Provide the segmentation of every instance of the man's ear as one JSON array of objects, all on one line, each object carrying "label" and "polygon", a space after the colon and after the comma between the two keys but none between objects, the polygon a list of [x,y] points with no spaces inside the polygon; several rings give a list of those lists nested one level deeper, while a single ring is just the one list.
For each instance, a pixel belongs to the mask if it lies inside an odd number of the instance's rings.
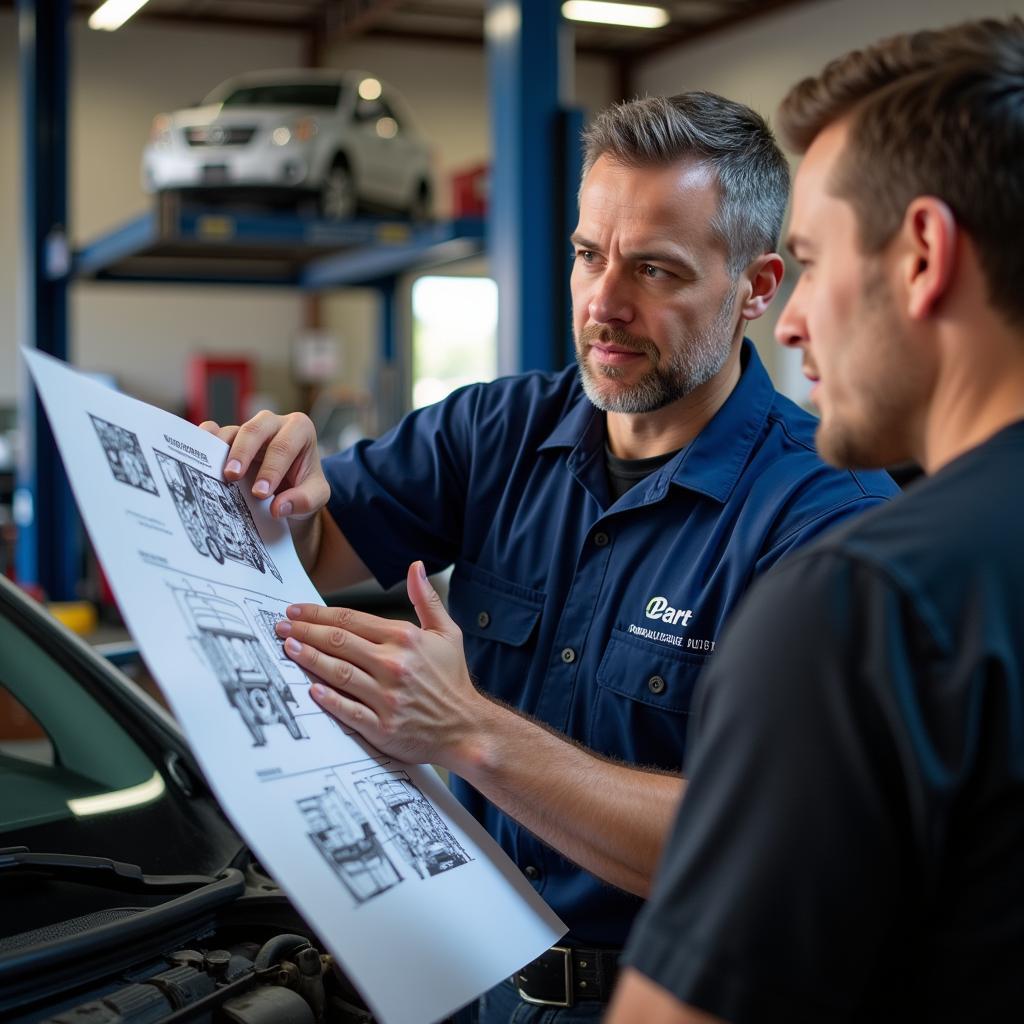
[{"label": "man's ear", "polygon": [[741,315],[744,320],[755,320],[764,314],[778,290],[784,275],[784,261],[778,253],[768,253],[758,257],[744,270],[743,275],[748,290],[741,308]]},{"label": "man's ear", "polygon": [[903,250],[900,259],[900,273],[906,293],[906,308],[911,320],[922,320],[929,316],[949,290],[957,258],[959,231],[954,215],[948,205],[940,199],[930,196],[922,196],[914,199],[908,206],[900,231]]}]

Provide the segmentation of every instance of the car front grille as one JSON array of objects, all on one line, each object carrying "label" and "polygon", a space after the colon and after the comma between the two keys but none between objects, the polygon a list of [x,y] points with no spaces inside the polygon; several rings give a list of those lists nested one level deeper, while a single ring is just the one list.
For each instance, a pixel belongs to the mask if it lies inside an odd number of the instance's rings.
[{"label": "car front grille", "polygon": [[215,146],[234,146],[248,144],[257,130],[253,127],[236,127],[202,126],[186,128],[184,132],[186,141],[190,147]]}]

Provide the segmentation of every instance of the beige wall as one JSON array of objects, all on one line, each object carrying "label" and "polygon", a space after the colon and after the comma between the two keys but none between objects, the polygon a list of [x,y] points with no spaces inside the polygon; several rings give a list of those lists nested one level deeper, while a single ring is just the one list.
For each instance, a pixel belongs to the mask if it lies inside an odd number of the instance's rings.
[{"label": "beige wall", "polygon": [[[759,19],[746,26],[710,38],[701,43],[665,53],[648,64],[636,78],[640,94],[667,94],[692,89],[710,90],[748,104],[770,118],[789,87],[801,78],[818,72],[827,61],[855,47],[864,45],[888,35],[920,28],[937,27],[976,17],[1024,14],[1024,0],[821,0]],[[789,266],[789,280],[768,314],[750,327],[750,332],[782,390],[801,400],[806,394],[807,385],[799,369],[799,353],[781,350],[772,340],[772,327],[793,279],[795,267]]]}]

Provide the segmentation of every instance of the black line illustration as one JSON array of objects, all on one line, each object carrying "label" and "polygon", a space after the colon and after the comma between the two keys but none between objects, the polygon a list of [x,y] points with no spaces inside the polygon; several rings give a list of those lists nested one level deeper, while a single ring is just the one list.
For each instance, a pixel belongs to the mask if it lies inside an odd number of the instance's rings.
[{"label": "black line illustration", "polygon": [[319,795],[298,800],[297,804],[307,823],[309,837],[358,905],[400,883],[403,878],[381,843],[368,817],[334,785],[327,785]]},{"label": "black line illustration", "polygon": [[278,637],[275,631],[276,623],[286,618],[284,614],[262,608],[255,609],[258,621],[272,649],[276,650],[279,659],[290,664],[294,664],[285,652],[283,638]]},{"label": "black line illustration", "polygon": [[[341,783],[338,768],[331,771],[320,794],[295,801],[305,818],[310,839],[359,905],[415,875],[423,881],[471,861],[470,855],[455,838],[440,815],[405,771],[386,768],[389,762],[373,761],[367,767],[355,770],[359,778],[349,783],[351,789]],[[412,870],[403,875],[402,863]]]},{"label": "black line illustration", "polygon": [[160,468],[186,532],[196,550],[222,564],[228,559],[248,564],[262,573],[269,571],[281,582],[282,577],[271,559],[254,523],[251,513],[237,485],[224,482],[170,455],[154,450]]},{"label": "black line illustration", "polygon": [[298,707],[298,701],[275,662],[238,604],[212,593],[172,587],[177,603],[191,630],[190,639],[195,642],[203,659],[219,680],[230,703],[239,713],[253,738],[256,747],[267,743],[265,727],[282,723],[294,740],[308,738],[289,704]]},{"label": "black line illustration", "polygon": [[471,858],[449,830],[441,817],[404,770],[378,772],[355,782],[354,786],[364,805],[381,823],[386,842],[395,847],[420,878],[431,877],[467,863]]},{"label": "black line illustration", "polygon": [[114,478],[120,482],[155,495],[160,494],[145,457],[137,435],[126,429],[89,413],[89,415],[106,455],[108,463]]}]

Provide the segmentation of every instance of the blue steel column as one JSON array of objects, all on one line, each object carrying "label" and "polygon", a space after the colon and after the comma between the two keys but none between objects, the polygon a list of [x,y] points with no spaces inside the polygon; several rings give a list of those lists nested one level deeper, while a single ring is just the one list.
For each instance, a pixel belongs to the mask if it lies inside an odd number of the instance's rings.
[{"label": "blue steel column", "polygon": [[[22,128],[23,216],[19,342],[62,359],[67,358],[67,245],[68,29],[71,0],[18,0]],[[20,375],[19,420],[23,441],[14,511],[18,527],[16,569],[20,583],[41,585],[50,599],[74,598],[78,575],[79,529],[72,496],[43,410],[23,368]]]},{"label": "blue steel column", "polygon": [[500,374],[529,369],[552,369],[564,365],[566,319],[567,247],[561,212],[563,190],[562,131],[559,114],[559,47],[560,4],[552,0],[488,0],[485,28],[488,60],[492,145],[488,239],[490,263],[499,293],[498,366]]},{"label": "blue steel column", "polygon": [[399,357],[399,333],[401,329],[399,310],[398,281],[396,277],[390,276],[372,283],[377,293],[378,309],[378,344],[375,388],[378,408],[378,433],[384,432],[399,421],[407,408],[405,376],[403,369],[406,361]]}]

